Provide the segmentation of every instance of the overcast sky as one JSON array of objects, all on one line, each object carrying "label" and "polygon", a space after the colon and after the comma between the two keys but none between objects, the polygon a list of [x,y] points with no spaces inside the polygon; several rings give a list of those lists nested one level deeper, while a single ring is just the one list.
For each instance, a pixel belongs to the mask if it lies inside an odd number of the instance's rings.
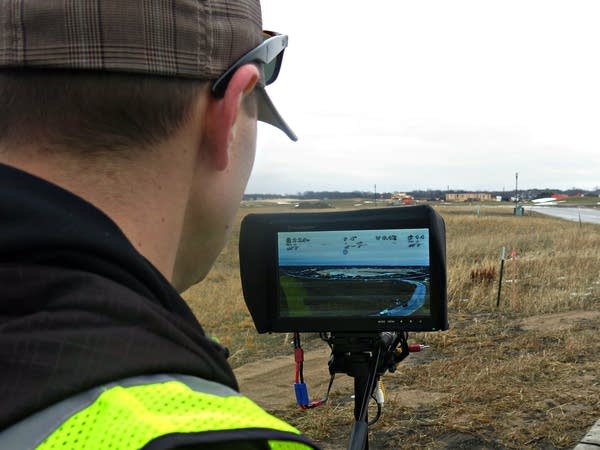
[{"label": "overcast sky", "polygon": [[272,99],[300,139],[295,143],[271,126],[260,124],[256,163],[246,193],[295,193],[310,190],[359,190],[384,192],[420,189],[514,190],[515,172],[519,172],[519,188],[593,188],[600,185],[600,1],[505,0],[499,1],[467,0],[368,0],[262,0],[264,27],[290,35],[280,78],[267,89]]}]

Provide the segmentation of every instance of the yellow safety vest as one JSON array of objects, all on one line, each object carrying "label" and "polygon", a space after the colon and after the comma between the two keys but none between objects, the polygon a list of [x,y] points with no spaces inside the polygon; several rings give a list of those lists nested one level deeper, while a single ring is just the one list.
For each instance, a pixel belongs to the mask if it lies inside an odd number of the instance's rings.
[{"label": "yellow safety vest", "polygon": [[147,448],[167,448],[178,445],[188,445],[231,444],[258,441],[264,442],[266,447],[275,450],[303,450],[316,448],[293,427],[285,422],[269,414],[250,400],[231,389],[218,383],[194,377],[181,375],[154,375],[130,378],[98,387],[63,401],[31,416],[0,433],[0,449],[79,450],[96,449],[125,450]]}]

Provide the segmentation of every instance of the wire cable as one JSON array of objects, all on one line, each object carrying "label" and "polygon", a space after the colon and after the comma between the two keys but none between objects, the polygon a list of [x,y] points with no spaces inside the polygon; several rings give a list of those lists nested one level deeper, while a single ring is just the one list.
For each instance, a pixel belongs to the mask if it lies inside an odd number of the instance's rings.
[{"label": "wire cable", "polygon": [[[381,417],[382,407],[380,403],[376,402],[377,407],[377,411],[376,416],[367,423],[368,426],[370,426],[376,423],[379,419]],[[375,396],[371,394],[371,398],[374,400],[376,400]]]},{"label": "wire cable", "polygon": [[335,375],[336,374],[331,375],[326,395],[323,399],[313,401],[309,401],[308,388],[304,382],[303,372],[304,354],[301,344],[299,332],[294,332],[293,337],[294,350],[295,368],[295,380],[294,387],[297,403],[301,409],[308,409],[318,407],[325,403],[328,399]]},{"label": "wire cable", "polygon": [[359,415],[358,421],[362,422],[366,422],[366,416],[368,408],[369,399],[374,389],[375,383],[377,378],[377,369],[379,365],[379,361],[381,354],[381,347],[379,346],[377,350],[377,355],[375,359],[375,363],[372,365],[372,369],[368,376],[367,381],[367,389],[361,402],[361,409]]}]

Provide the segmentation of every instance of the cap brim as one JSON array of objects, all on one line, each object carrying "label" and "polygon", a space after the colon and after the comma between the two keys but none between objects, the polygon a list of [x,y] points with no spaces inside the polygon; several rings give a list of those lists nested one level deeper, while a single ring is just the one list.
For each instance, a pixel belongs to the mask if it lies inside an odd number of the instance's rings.
[{"label": "cap brim", "polygon": [[258,114],[258,120],[276,127],[283,131],[292,141],[297,141],[298,139],[296,135],[287,124],[278,112],[263,87],[258,86],[256,89],[257,94]]}]

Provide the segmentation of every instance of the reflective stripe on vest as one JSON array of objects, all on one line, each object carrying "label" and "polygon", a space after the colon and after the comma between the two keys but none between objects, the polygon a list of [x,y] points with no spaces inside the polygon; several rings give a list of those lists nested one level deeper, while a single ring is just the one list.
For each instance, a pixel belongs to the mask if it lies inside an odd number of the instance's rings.
[{"label": "reflective stripe on vest", "polygon": [[172,434],[193,433],[204,433],[197,442],[239,442],[245,431],[251,431],[252,438],[268,441],[271,449],[309,449],[314,447],[305,443],[294,427],[270,415],[247,398],[221,384],[193,377],[161,375],[131,378],[100,387],[66,400],[31,417],[0,434],[0,448],[37,448],[41,450],[92,449],[139,449],[156,440]]}]

